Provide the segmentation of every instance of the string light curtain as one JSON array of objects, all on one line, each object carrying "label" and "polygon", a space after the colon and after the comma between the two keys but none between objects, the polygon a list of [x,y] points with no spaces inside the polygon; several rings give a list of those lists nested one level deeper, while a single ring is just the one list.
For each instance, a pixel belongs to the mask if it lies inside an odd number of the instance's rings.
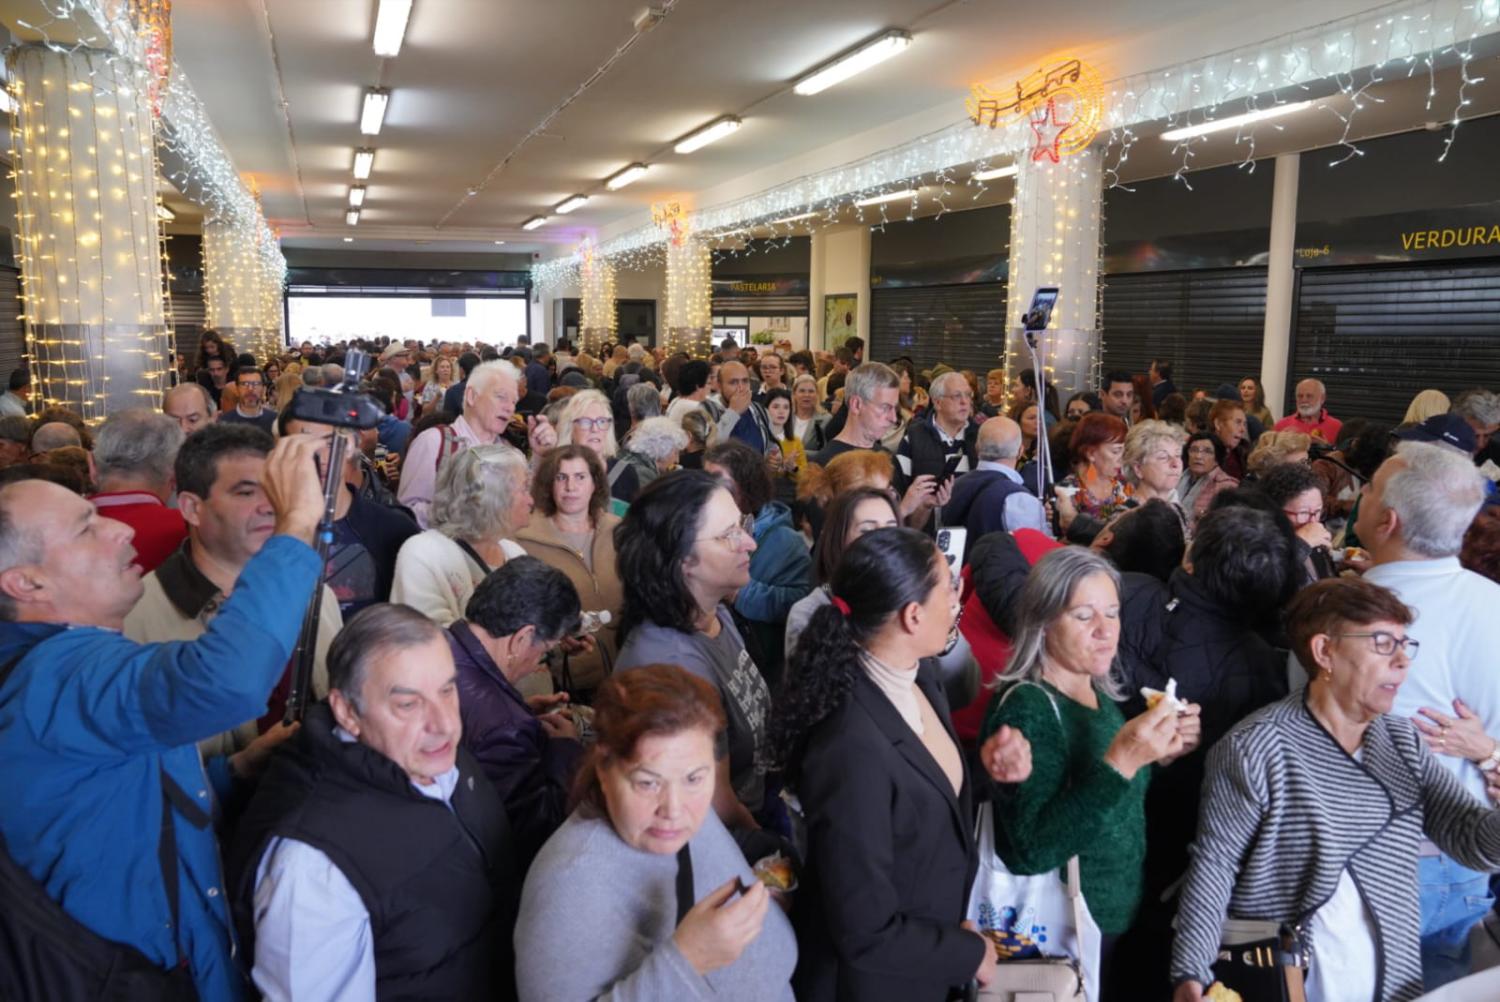
[{"label": "string light curtain", "polygon": [[1060,292],[1047,330],[1040,339],[1047,365],[1047,374],[1064,398],[1097,385],[1101,345],[1097,327],[1102,220],[1103,152],[1097,146],[1054,161],[1024,153],[1017,157],[1016,191],[1012,204],[1008,288],[1007,327],[1012,333],[1006,356],[1008,370],[1031,367],[1030,356],[1018,332],[1037,286],[1057,286]]},{"label": "string light curtain", "polygon": [[246,226],[221,220],[207,221],[203,227],[203,246],[205,289],[205,323],[231,342],[238,350],[251,352],[263,361],[261,260],[256,248],[253,230]]},{"label": "string light curtain", "polygon": [[583,351],[597,357],[604,342],[613,340],[617,326],[615,270],[608,260],[597,254],[591,242],[582,248],[582,262],[580,268],[581,290],[580,315],[580,333]]},{"label": "string light curtain", "polygon": [[669,241],[666,248],[666,349],[669,354],[684,351],[694,358],[706,357],[711,353],[712,317],[711,250],[706,242],[691,236]]},{"label": "string light curtain", "polygon": [[160,225],[156,213],[153,119],[143,75],[135,64],[111,53],[80,47],[63,53],[35,44],[10,49],[7,62],[18,109],[12,125],[23,301],[34,379],[46,404],[67,406],[92,423],[126,407],[156,406],[170,378],[173,344],[165,307]]},{"label": "string light curtain", "polygon": [[284,332],[284,298],[286,271],[286,261],[280,250],[278,240],[262,225],[257,236],[258,274],[259,322],[262,350],[259,356],[263,359],[280,352],[285,345]]}]

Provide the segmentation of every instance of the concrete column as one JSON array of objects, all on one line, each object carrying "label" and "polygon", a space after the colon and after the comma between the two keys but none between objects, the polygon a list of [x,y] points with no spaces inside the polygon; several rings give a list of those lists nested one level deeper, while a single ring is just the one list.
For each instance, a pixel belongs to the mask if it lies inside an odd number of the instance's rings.
[{"label": "concrete column", "polygon": [[[830,295],[856,295],[855,333],[868,343],[870,339],[870,280],[871,230],[867,225],[832,227],[812,233],[809,284],[809,345],[812,350],[830,349],[825,330],[825,298]],[[867,346],[866,358],[873,358]]]},{"label": "concrete column", "polygon": [[711,249],[701,240],[689,236],[678,242],[669,240],[666,247],[665,300],[665,348],[669,355],[682,349],[692,357],[705,358],[712,352],[712,316]]},{"label": "concrete column", "polygon": [[1049,380],[1055,383],[1061,397],[1096,387],[1102,347],[1098,327],[1100,245],[1102,224],[1102,151],[1091,147],[1057,161],[1033,161],[1029,155],[1019,156],[1011,219],[1007,320],[1010,334],[1006,369],[1031,368],[1030,357],[1019,335],[1025,313],[1038,286],[1058,286],[1059,294],[1047,332],[1040,338]]},{"label": "concrete column", "polygon": [[1282,416],[1287,392],[1294,288],[1295,284],[1294,254],[1300,162],[1300,153],[1289,153],[1276,156],[1269,243],[1267,287],[1260,380],[1264,389],[1266,405],[1277,419]]},{"label": "concrete column", "polygon": [[266,337],[265,328],[270,305],[262,258],[252,227],[221,221],[206,221],[203,226],[205,326],[214,329],[233,344],[238,352],[251,352],[262,362],[275,341]]},{"label": "concrete column", "polygon": [[7,62],[20,107],[13,121],[23,297],[34,376],[45,403],[66,406],[94,423],[123,408],[157,405],[172,370],[173,342],[164,307],[163,258],[156,206],[153,124],[143,73],[120,55],[85,48],[60,53],[36,44],[11,49]]}]

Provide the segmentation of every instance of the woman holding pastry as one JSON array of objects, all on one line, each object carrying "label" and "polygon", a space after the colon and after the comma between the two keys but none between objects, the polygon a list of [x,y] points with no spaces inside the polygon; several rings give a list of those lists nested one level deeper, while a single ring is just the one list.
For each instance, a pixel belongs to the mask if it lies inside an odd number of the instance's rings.
[{"label": "woman holding pastry", "polygon": [[1058,870],[1077,855],[1084,899],[1103,936],[1099,970],[1104,1000],[1131,998],[1127,985],[1123,994],[1113,990],[1111,952],[1117,937],[1131,926],[1142,897],[1146,831],[1144,805],[1152,765],[1170,761],[1195,747],[1199,737],[1198,707],[1167,699],[1127,722],[1116,703],[1124,696],[1115,668],[1120,631],[1119,575],[1104,557],[1082,548],[1068,547],[1045,555],[1033,568],[1019,598],[1014,648],[985,723],[985,736],[1006,727],[1021,732],[1031,744],[1032,772],[1024,782],[997,787],[993,803],[996,851],[1011,872],[1026,875]]},{"label": "woman holding pastry", "polygon": [[1295,693],[1247,717],[1212,748],[1198,829],[1180,908],[1172,965],[1177,1002],[1198,1002],[1213,983],[1225,916],[1297,925],[1310,956],[1306,987],[1307,1002],[1404,1002],[1423,993],[1417,858],[1424,838],[1468,868],[1489,872],[1500,869],[1500,811],[1481,806],[1433,754],[1411,721],[1389,714],[1419,645],[1409,631],[1414,615],[1393,593],[1361,578],[1332,578],[1299,591],[1287,610],[1287,629],[1297,658],[1314,673],[1305,693]]}]

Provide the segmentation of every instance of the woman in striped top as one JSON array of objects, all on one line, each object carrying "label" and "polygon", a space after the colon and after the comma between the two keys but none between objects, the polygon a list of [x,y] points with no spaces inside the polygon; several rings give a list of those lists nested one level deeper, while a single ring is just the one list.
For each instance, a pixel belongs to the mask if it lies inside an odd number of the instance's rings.
[{"label": "woman in striped top", "polygon": [[1500,869],[1500,813],[1478,803],[1434,757],[1411,722],[1388,714],[1418,643],[1405,635],[1414,615],[1390,591],[1358,579],[1333,578],[1301,590],[1288,609],[1288,628],[1298,660],[1317,669],[1307,688],[1249,716],[1214,747],[1210,756],[1199,825],[1181,903],[1172,966],[1176,1002],[1196,1002],[1211,981],[1225,915],[1299,925],[1310,951],[1307,1002],[1403,1002],[1422,994],[1417,858],[1426,840],[1467,867],[1488,871]]}]

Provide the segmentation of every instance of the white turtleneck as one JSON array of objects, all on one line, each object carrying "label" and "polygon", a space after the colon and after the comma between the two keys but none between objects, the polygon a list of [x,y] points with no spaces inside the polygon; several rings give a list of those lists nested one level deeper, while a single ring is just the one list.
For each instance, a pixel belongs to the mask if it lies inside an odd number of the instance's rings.
[{"label": "white turtleneck", "polygon": [[862,652],[861,660],[869,677],[892,704],[903,720],[920,739],[923,745],[949,781],[956,795],[961,790],[963,782],[963,766],[960,750],[943,726],[930,702],[916,683],[919,663],[908,669],[899,669],[881,660],[866,650]]}]

